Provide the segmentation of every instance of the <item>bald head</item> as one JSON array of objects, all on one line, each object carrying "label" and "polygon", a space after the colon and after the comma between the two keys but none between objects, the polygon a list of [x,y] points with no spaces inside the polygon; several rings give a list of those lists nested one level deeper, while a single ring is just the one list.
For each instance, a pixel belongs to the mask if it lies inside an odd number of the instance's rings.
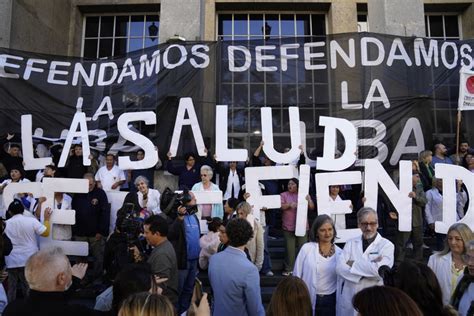
[{"label": "bald head", "polygon": [[70,285],[72,280],[71,267],[68,259],[60,248],[55,247],[40,250],[29,258],[25,267],[25,276],[29,286],[33,290],[44,292],[65,291]]}]

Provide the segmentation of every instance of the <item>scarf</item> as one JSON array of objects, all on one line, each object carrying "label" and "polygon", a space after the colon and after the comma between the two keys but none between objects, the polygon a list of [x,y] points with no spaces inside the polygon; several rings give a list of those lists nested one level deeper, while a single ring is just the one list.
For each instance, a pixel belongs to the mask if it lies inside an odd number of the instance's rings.
[{"label": "scarf", "polygon": [[[474,282],[474,276],[470,275],[467,266],[464,271],[464,275],[463,276],[456,287],[452,297],[451,300],[450,304],[457,310],[458,310],[461,299],[464,294],[464,293],[468,288],[470,284]],[[471,304],[471,309],[470,307],[469,311],[473,310],[473,304]]]}]

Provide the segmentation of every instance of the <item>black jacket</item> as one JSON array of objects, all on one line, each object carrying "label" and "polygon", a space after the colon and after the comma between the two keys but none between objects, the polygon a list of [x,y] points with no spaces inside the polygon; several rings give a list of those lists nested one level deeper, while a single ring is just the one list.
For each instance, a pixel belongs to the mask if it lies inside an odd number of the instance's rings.
[{"label": "black jacket", "polygon": [[75,194],[72,200],[72,207],[76,212],[76,223],[73,227],[73,236],[92,237],[99,233],[103,236],[109,236],[110,208],[106,194],[102,189],[95,188],[91,191],[84,194]]},{"label": "black jacket", "polygon": [[[187,268],[187,253],[186,234],[183,220],[181,220],[177,217],[173,220],[168,216],[169,226],[168,235],[168,239],[172,244],[174,248],[176,255],[178,267],[179,270],[183,270]],[[199,220],[195,214],[190,216],[195,216],[199,224]]]},{"label": "black jacket", "polygon": [[[219,174],[219,189],[225,194],[227,187],[230,169],[230,167],[224,167],[220,164],[218,164],[217,170]],[[241,188],[244,183],[244,171],[239,169],[236,169],[236,170],[240,185]]]}]

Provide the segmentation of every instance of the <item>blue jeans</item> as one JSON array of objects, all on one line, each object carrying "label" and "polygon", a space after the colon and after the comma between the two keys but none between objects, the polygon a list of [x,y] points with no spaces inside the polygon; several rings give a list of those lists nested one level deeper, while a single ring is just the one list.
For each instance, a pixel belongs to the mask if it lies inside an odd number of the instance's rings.
[{"label": "blue jeans", "polygon": [[198,273],[198,259],[187,260],[187,270],[179,270],[179,290],[178,288],[179,295],[178,306],[176,306],[179,314],[181,314],[189,309],[190,304],[194,287],[195,279]]},{"label": "blue jeans", "polygon": [[318,316],[335,316],[336,314],[336,293],[333,293],[329,295],[317,295],[315,310],[315,315]]},{"label": "blue jeans", "polygon": [[265,274],[271,271],[272,268],[270,255],[268,251],[268,245],[267,247],[268,241],[269,228],[268,226],[264,228],[264,258],[261,270],[260,272],[263,274]]}]

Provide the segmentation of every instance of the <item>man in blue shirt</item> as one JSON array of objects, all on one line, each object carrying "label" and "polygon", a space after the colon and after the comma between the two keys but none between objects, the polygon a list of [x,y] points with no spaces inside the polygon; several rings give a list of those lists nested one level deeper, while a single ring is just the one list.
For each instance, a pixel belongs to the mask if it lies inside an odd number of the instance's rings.
[{"label": "man in blue shirt", "polygon": [[210,258],[209,271],[209,278],[213,292],[214,298],[214,302],[213,315],[230,315],[234,316],[257,315],[266,315],[261,300],[259,271],[253,263],[248,260],[244,251],[246,243],[252,238],[253,232],[252,228],[246,219],[233,219],[226,225],[226,231],[229,241],[229,245],[225,250],[214,255]]},{"label": "man in blue shirt", "polygon": [[172,244],[175,250],[178,264],[179,282],[178,293],[179,291],[178,315],[188,310],[193,292],[195,279],[198,273],[198,262],[200,250],[199,240],[200,238],[200,228],[199,221],[195,213],[197,212],[195,195],[188,191],[184,191],[179,198],[181,206],[178,207],[176,219],[172,222],[169,228],[168,237]]}]

